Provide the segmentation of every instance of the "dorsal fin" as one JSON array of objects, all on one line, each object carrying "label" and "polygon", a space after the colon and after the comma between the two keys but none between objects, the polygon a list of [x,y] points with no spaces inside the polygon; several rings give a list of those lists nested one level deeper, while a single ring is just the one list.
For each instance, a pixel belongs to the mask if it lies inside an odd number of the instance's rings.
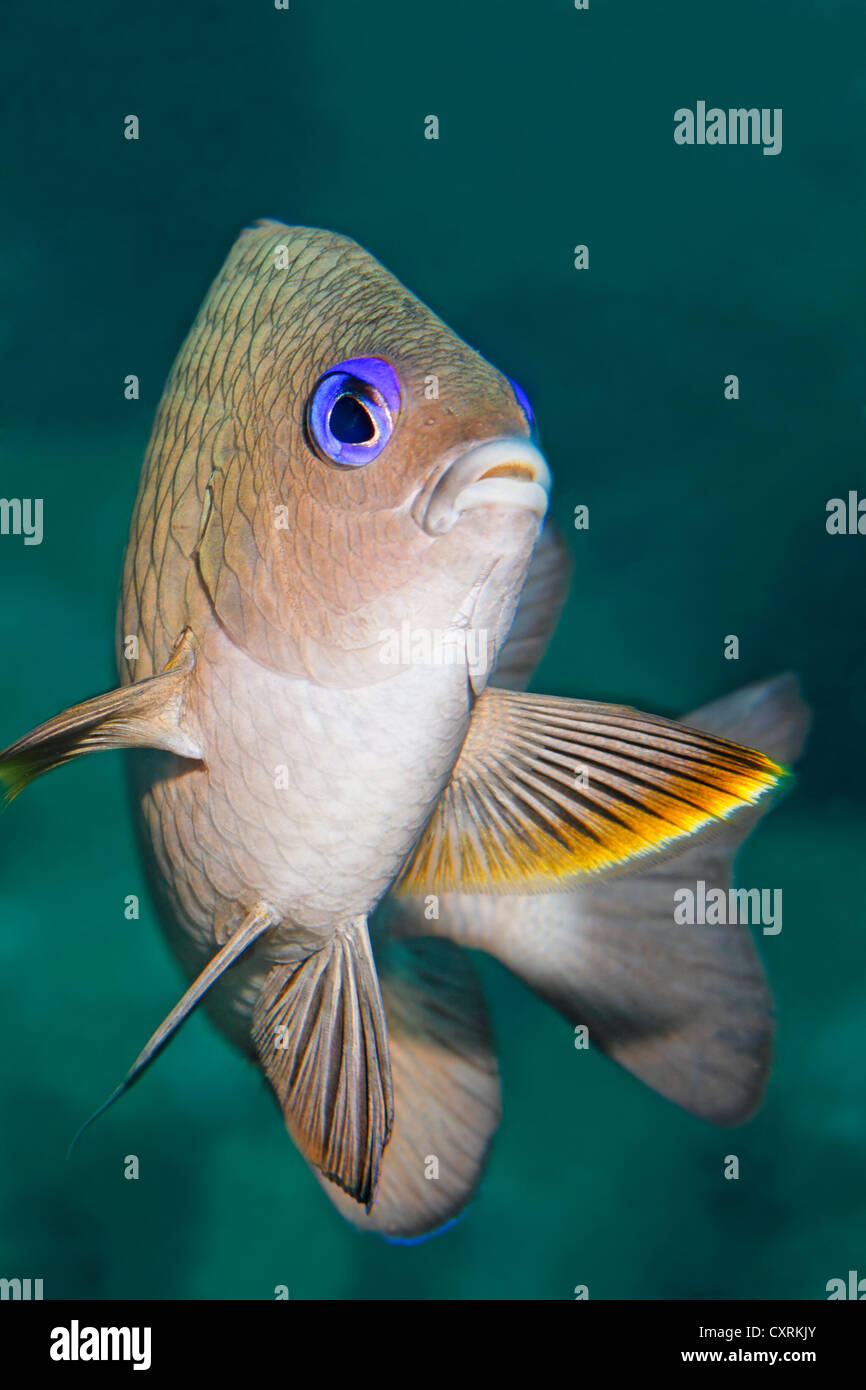
[{"label": "dorsal fin", "polygon": [[572,567],[570,555],[552,522],[548,518],[537,541],[512,623],[488,683],[490,687],[518,690],[525,687],[542,658],[554,631],[567,596]]}]

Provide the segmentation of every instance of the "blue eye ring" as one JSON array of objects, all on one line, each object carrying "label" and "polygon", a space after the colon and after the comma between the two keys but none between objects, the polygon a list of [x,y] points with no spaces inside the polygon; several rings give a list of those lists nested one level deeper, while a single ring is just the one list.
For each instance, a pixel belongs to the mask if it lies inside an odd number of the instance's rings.
[{"label": "blue eye ring", "polygon": [[387,445],[393,433],[401,404],[401,393],[399,379],[393,367],[383,359],[371,356],[348,359],[336,365],[320,376],[309,398],[306,415],[307,435],[314,449],[326,460],[347,467],[361,467],[375,459]]},{"label": "blue eye ring", "polygon": [[534,413],[527,394],[517,381],[510,377],[506,377],[513,391],[516,400],[521,409],[531,433],[536,433],[536,422]]}]

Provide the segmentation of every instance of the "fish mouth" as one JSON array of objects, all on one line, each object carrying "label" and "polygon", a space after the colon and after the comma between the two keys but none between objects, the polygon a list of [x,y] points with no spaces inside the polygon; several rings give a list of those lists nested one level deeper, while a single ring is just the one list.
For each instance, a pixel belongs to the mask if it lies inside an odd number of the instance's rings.
[{"label": "fish mouth", "polygon": [[475,445],[455,458],[447,467],[423,502],[418,520],[427,534],[438,536],[450,531],[465,512],[492,505],[528,510],[541,519],[546,515],[551,479],[550,471],[542,454],[526,439],[502,438]]}]

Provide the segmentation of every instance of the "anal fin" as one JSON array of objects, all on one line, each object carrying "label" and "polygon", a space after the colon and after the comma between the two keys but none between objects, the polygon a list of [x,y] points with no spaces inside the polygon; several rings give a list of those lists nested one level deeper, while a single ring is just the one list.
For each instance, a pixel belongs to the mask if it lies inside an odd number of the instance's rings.
[{"label": "anal fin", "polygon": [[369,1209],[375,1196],[382,1160],[393,1122],[393,1093],[385,1016],[365,918],[359,916],[339,930],[323,948],[298,966],[278,965],[269,974],[254,1010],[252,1039],[260,1061],[282,1106],[288,1130],[306,1158],[330,1180]]}]

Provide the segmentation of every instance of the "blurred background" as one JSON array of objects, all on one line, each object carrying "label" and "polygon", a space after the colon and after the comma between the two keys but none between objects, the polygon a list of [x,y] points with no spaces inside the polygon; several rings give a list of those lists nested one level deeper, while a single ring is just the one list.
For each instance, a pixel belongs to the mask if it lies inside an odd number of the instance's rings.
[{"label": "blurred background", "polygon": [[[0,536],[0,745],[72,702],[113,685],[113,607],[142,455],[166,373],[205,292],[241,227],[263,216],[342,231],[360,242],[530,394],[557,484],[552,509],[575,555],[573,595],[534,689],[627,702],[672,715],[782,669],[799,671],[816,718],[796,787],[743,852],[740,882],[784,889],[784,931],[761,942],[780,1006],[778,1060],[764,1110],[739,1131],[719,1131],[678,1111],[597,1054],[574,1051],[571,1028],[490,960],[480,960],[499,1042],[505,1113],[480,1196],[457,1227],[419,1247],[393,1247],[344,1225],[294,1149],[259,1075],[197,1016],[134,1091],[63,1160],[71,1134],[111,1089],[180,993],[180,976],[159,934],[131,830],[121,755],[87,759],[36,784],[0,821],[0,1276],[43,1278],[46,1298],[270,1298],[280,1283],[296,1298],[567,1299],[584,1283],[593,1298],[825,1298],[826,1280],[866,1266],[864,1206],[866,951],[863,898],[866,641],[863,614],[866,537],[826,534],[826,501],[866,487],[863,228],[866,12],[853,0],[699,6],[688,0],[574,7],[570,0],[446,0],[412,8],[392,0],[293,0],[286,12],[265,1],[25,6],[18,0],[4,14],[4,194],[0,220],[0,497],[44,498],[44,543]],[[675,145],[672,113],[697,104],[783,108],[783,152]],[[740,1155],[740,1181],[722,1179],[727,1153]],[[572,529],[577,504],[590,506],[590,530]],[[740,636],[739,661],[723,659],[725,635]],[[140,920],[124,919],[126,895],[141,895]],[[141,399],[124,400],[126,374],[140,376]],[[126,115],[140,117],[140,140],[122,138]],[[740,400],[723,399],[727,374],[739,375]],[[140,1180],[123,1179],[127,1154],[139,1155]],[[589,245],[589,270],[573,268],[575,245]],[[440,140],[424,139],[426,115],[440,117]]]}]

